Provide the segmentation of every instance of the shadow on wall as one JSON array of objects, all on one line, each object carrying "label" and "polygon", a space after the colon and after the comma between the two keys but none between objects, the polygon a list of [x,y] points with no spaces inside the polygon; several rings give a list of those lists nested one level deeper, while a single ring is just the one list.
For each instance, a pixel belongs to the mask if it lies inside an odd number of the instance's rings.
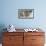
[{"label": "shadow on wall", "polygon": [[2,36],[4,35],[1,33],[6,31],[7,30],[2,30],[7,27],[3,24],[0,24],[0,43],[2,43]]}]

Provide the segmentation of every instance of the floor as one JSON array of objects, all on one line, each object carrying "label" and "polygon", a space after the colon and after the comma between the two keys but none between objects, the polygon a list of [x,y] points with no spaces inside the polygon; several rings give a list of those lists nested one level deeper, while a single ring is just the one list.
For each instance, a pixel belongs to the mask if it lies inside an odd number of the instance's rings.
[{"label": "floor", "polygon": [[2,44],[0,44],[0,46],[2,46]]}]

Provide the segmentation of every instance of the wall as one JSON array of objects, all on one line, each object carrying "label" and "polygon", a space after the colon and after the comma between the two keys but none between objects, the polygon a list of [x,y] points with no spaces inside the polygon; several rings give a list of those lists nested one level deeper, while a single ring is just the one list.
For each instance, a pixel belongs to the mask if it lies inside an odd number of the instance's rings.
[{"label": "wall", "polygon": [[[45,22],[46,18],[46,7],[45,3],[46,5],[46,0],[2,0],[0,1],[1,3],[1,9],[0,20],[0,24],[4,24],[6,26],[10,24],[16,25],[14,26],[17,28],[23,28],[36,27],[41,27],[45,29],[46,27],[46,20]],[[29,9],[27,8],[34,9],[34,19],[18,19],[18,9],[22,9],[20,8],[25,8]]]},{"label": "wall", "polygon": [[[46,27],[46,20],[45,22],[46,18],[46,7],[45,3],[46,5],[46,0],[0,0],[1,7],[0,5],[1,8],[0,11],[1,9],[0,13],[1,11],[0,18],[0,25],[3,24],[6,26],[10,24],[16,25],[14,26],[17,28],[24,28],[35,27],[39,27],[45,29]],[[22,9],[20,8],[25,8],[29,9],[27,8],[34,9],[34,19],[18,19],[18,9]],[[44,29],[44,31],[45,31],[45,30]]]},{"label": "wall", "polygon": [[[46,33],[46,7],[45,3],[46,5],[46,0],[0,0],[0,26],[1,24],[0,28],[1,26],[0,30],[0,32],[3,26],[3,28],[10,24],[12,24],[17,28],[25,28],[34,27],[38,27],[42,28]],[[26,8],[29,9],[27,8],[34,9],[34,19],[18,19],[18,9],[21,8],[19,9],[24,8]]]}]

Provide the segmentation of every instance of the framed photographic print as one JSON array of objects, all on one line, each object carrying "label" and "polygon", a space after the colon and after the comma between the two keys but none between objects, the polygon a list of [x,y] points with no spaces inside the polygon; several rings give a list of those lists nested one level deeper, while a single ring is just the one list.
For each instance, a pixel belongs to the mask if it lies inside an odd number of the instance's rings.
[{"label": "framed photographic print", "polygon": [[18,18],[21,19],[33,19],[34,17],[34,9],[18,9]]}]

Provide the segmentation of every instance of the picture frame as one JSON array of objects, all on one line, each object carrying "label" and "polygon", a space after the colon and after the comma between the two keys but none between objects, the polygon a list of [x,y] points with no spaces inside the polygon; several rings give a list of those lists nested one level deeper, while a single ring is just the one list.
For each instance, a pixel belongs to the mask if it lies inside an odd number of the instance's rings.
[{"label": "picture frame", "polygon": [[33,19],[34,17],[34,9],[18,9],[18,18],[21,19]]}]

